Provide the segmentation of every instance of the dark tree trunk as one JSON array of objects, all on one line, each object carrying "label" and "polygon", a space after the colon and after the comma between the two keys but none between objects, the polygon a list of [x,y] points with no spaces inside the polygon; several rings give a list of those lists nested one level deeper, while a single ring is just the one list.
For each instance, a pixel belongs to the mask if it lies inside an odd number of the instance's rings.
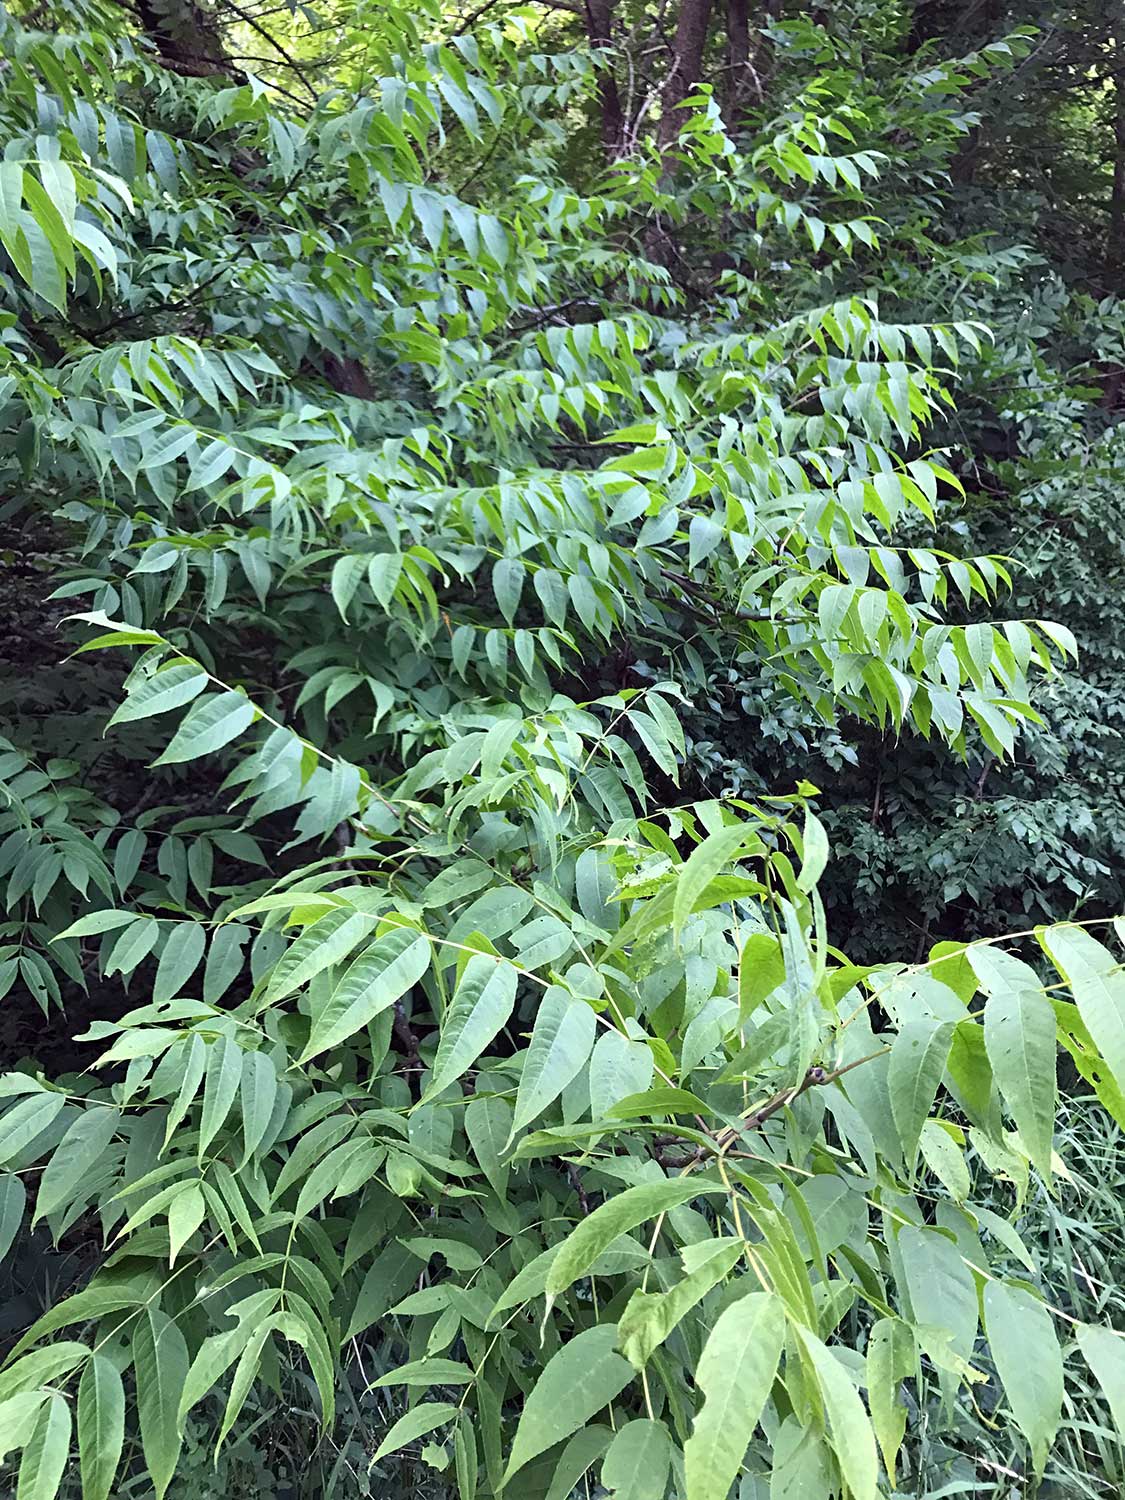
[{"label": "dark tree trunk", "polygon": [[724,93],[724,113],[728,127],[735,128],[742,107],[752,94],[755,77],[751,63],[749,0],[727,0],[727,78]]},{"label": "dark tree trunk", "polygon": [[[601,116],[601,134],[607,155],[612,159],[620,153],[624,142],[624,114],[616,77],[610,59],[605,58],[599,68],[599,97]],[[611,46],[613,38],[613,15],[615,0],[585,0],[587,33],[590,46],[595,49],[605,49]]]},{"label": "dark tree trunk", "polygon": [[1110,212],[1108,258],[1112,266],[1119,271],[1125,266],[1125,77],[1122,72],[1125,62],[1125,34],[1120,30],[1115,39],[1114,53],[1115,67],[1113,82],[1114,96],[1114,152]]},{"label": "dark tree trunk", "polygon": [[215,15],[194,0],[138,0],[137,13],[146,32],[154,43],[162,60],[168,68],[185,75],[200,77],[237,74],[227,55]]},{"label": "dark tree trunk", "polygon": [[766,79],[769,63],[769,45],[763,29],[765,23],[778,17],[781,11],[781,0],[755,0],[756,25],[751,23],[751,0],[727,0],[727,45],[726,84],[723,102],[725,120],[730,128],[737,128],[741,111],[750,106],[763,104],[766,96]]},{"label": "dark tree trunk", "polygon": [[662,90],[658,140],[662,147],[667,147],[677,137],[681,116],[678,107],[700,79],[704,52],[707,40],[713,0],[681,0],[670,68]]}]

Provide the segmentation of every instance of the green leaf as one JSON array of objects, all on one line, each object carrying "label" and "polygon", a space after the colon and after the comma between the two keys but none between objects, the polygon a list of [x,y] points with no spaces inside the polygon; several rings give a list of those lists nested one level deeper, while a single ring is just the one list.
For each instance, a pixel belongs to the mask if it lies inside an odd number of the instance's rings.
[{"label": "green leaf", "polygon": [[118,973],[127,978],[144,961],[155,946],[159,936],[159,923],[152,918],[142,917],[126,928],[116,940],[105,964],[104,971],[106,979]]},{"label": "green leaf", "polygon": [[1040,931],[1040,940],[1057,968],[1069,984],[1081,1017],[1120,1091],[1125,1092],[1125,974],[1113,956],[1087,932],[1078,927],[1058,926]]},{"label": "green leaf", "polygon": [[549,986],[539,1006],[528,1051],[523,1063],[510,1139],[546,1109],[578,1074],[587,1062],[594,1044],[597,1018],[591,1006],[560,986]]},{"label": "green leaf", "polygon": [[759,1292],[743,1296],[721,1314],[710,1333],[699,1360],[694,1382],[705,1398],[684,1448],[687,1500],[723,1500],[738,1473],[775,1378],[785,1338],[786,1323],[783,1305],[773,1293]]},{"label": "green leaf", "polygon": [[215,752],[228,744],[249,728],[257,716],[257,709],[243,694],[228,691],[208,695],[198,700],[188,712],[166,749],[154,764],[159,765],[187,762]]},{"label": "green leaf", "polygon": [[704,1194],[722,1194],[725,1190],[715,1183],[691,1178],[679,1178],[637,1185],[610,1197],[580,1222],[559,1248],[548,1275],[545,1290],[550,1298],[557,1298],[577,1280],[586,1275],[603,1251],[623,1234],[651,1219]]},{"label": "green leaf", "polygon": [[946,1127],[938,1120],[928,1120],[923,1126],[919,1143],[924,1161],[928,1167],[946,1187],[956,1202],[962,1202],[969,1196],[971,1185],[969,1169],[963,1150]]},{"label": "green leaf", "polygon": [[1082,1355],[1100,1386],[1108,1404],[1120,1439],[1125,1442],[1125,1337],[1108,1328],[1094,1325],[1079,1325],[1077,1332],[1077,1342]]},{"label": "green leaf", "polygon": [[498,606],[507,623],[511,625],[518,607],[526,573],[525,565],[516,558],[500,558],[494,565],[492,573],[492,588]]},{"label": "green leaf", "polygon": [[68,1459],[72,1421],[68,1403],[59,1393],[52,1392],[40,1410],[29,1440],[25,1446],[19,1470],[16,1500],[54,1500]]},{"label": "green leaf", "polygon": [[65,1094],[45,1091],[20,1100],[0,1117],[0,1166],[24,1152],[35,1139],[49,1127],[65,1103]]},{"label": "green leaf", "polygon": [[177,1255],[187,1241],[201,1225],[206,1215],[206,1206],[200,1184],[193,1181],[173,1198],[168,1208],[169,1238],[170,1242],[169,1267],[174,1266]]},{"label": "green leaf", "polygon": [[947,1335],[950,1349],[962,1362],[971,1360],[978,1327],[978,1298],[974,1280],[957,1247],[945,1234],[933,1229],[908,1226],[899,1230],[897,1240],[905,1281],[905,1290],[915,1325],[941,1330]]},{"label": "green leaf", "polygon": [[446,1402],[420,1403],[395,1422],[385,1435],[371,1460],[373,1464],[442,1426],[457,1419],[460,1410],[456,1405]]},{"label": "green leaf", "polygon": [[217,1383],[240,1355],[254,1332],[254,1324],[244,1318],[236,1328],[204,1339],[188,1371],[178,1405],[177,1424],[182,1432],[185,1416]]},{"label": "green leaf", "polygon": [[663,1422],[645,1419],[634,1419],[618,1430],[603,1461],[601,1476],[602,1485],[612,1493],[616,1500],[660,1500],[665,1492],[671,1460],[671,1438]]},{"label": "green leaf", "polygon": [[107,1500],[112,1491],[124,1441],[125,1396],[121,1376],[111,1360],[95,1352],[85,1366],[78,1389],[77,1420],[79,1457],[83,1500]]},{"label": "green leaf", "polygon": [[589,848],[579,855],[575,865],[575,885],[579,908],[586,919],[598,927],[613,932],[620,923],[623,907],[612,899],[619,885],[608,852],[605,848]]},{"label": "green leaf", "polygon": [[616,1030],[608,1030],[598,1037],[590,1057],[589,1084],[592,1119],[603,1118],[624,1099],[648,1091],[654,1072],[654,1060],[651,1050],[645,1043],[631,1040]]},{"label": "green leaf", "polygon": [[242,950],[247,938],[247,928],[225,924],[213,933],[205,967],[203,986],[203,1000],[209,1004],[214,1004],[223,996],[241,971],[243,963]]},{"label": "green leaf", "polygon": [[89,914],[79,919],[55,936],[54,941],[96,935],[125,926],[135,921],[137,913],[130,911],[108,909]]},{"label": "green leaf", "polygon": [[454,1432],[455,1470],[459,1500],[475,1500],[478,1486],[478,1457],[476,1436],[472,1419],[463,1411]]},{"label": "green leaf", "polygon": [[275,1329],[275,1320],[271,1318],[254,1327],[241,1350],[229,1392],[216,1444],[217,1453],[240,1414],[256,1375],[264,1346],[270,1340]]},{"label": "green leaf", "polygon": [[802,863],[797,883],[799,889],[809,893],[816,885],[828,864],[829,852],[828,838],[823,826],[810,810],[806,810],[802,838],[803,850]]},{"label": "green leaf", "polygon": [[128,695],[109,720],[109,726],[135,721],[174,710],[192,701],[203,691],[209,680],[203,668],[197,662],[181,660],[168,663],[130,687]]},{"label": "green leaf", "polygon": [[908,1173],[912,1173],[923,1125],[930,1113],[949,1055],[954,1029],[952,1023],[938,1021],[931,1017],[907,1018],[894,1040],[888,1061],[887,1084],[893,1118],[901,1140]]},{"label": "green leaf", "polygon": [[1061,1421],[1064,1386],[1063,1360],[1050,1314],[1042,1302],[1022,1288],[994,1280],[987,1283],[984,1293],[984,1315],[989,1347],[1016,1424],[1029,1442],[1036,1476],[1041,1477]]},{"label": "green leaf", "polygon": [[155,1306],[149,1303],[141,1312],[134,1327],[132,1346],[136,1375],[137,1404],[144,1457],[158,1500],[162,1500],[176,1470],[182,1441],[177,1422],[177,1410],[180,1393],[183,1389],[189,1366],[186,1342],[176,1323]]},{"label": "green leaf", "polygon": [[786,974],[784,957],[777,938],[768,933],[752,933],[744,941],[740,952],[738,986],[740,1023],[747,1022],[761,1003],[784,982]]},{"label": "green leaf", "polygon": [[595,1424],[582,1428],[568,1440],[557,1462],[546,1500],[570,1500],[571,1495],[589,1469],[607,1450],[614,1436],[613,1431],[607,1426]]},{"label": "green leaf", "polygon": [[36,1202],[34,1222],[68,1203],[109,1147],[120,1121],[118,1109],[102,1105],[89,1105],[70,1125],[62,1137],[41,1177]]},{"label": "green leaf", "polygon": [[678,873],[673,902],[673,929],[678,938],[697,903],[713,880],[737,857],[752,836],[750,831],[744,824],[723,828],[707,836],[693,851]]},{"label": "green leaf", "polygon": [[655,1293],[639,1290],[634,1292],[621,1315],[618,1325],[618,1347],[637,1370],[643,1369],[654,1351],[663,1343],[691,1309],[711,1290],[728,1276],[742,1255],[742,1242],[732,1237],[725,1237],[684,1247],[685,1274],[665,1293]]},{"label": "green leaf", "polygon": [[473,1370],[464,1364],[446,1359],[428,1357],[394,1369],[370,1383],[370,1389],[389,1387],[397,1385],[417,1386],[422,1388],[452,1384],[457,1385],[472,1384],[476,1377]]},{"label": "green leaf", "polygon": [[232,1039],[224,1035],[219,1037],[208,1048],[202,1110],[197,1150],[200,1160],[227,1117],[238,1092],[241,1078],[243,1052]]},{"label": "green leaf", "polygon": [[7,1254],[21,1225],[26,1204],[26,1191],[21,1178],[13,1174],[0,1175],[0,1263]]},{"label": "green leaf", "polygon": [[165,942],[158,965],[152,993],[152,1001],[158,1004],[181,994],[183,987],[195,971],[203,957],[207,939],[206,929],[197,922],[177,922]]},{"label": "green leaf", "polygon": [[984,1014],[985,1047],[995,1080],[1032,1160],[1046,1181],[1052,1179],[1051,1156],[1057,1096],[1056,1073],[1056,1020],[1052,1006],[1040,990],[1012,984],[1005,969],[983,958],[986,949],[970,950],[974,969],[988,994]]},{"label": "green leaf", "polygon": [[314,1012],[308,1042],[298,1062],[302,1065],[318,1054],[337,1046],[365,1026],[384,1010],[393,1005],[419,981],[429,967],[432,948],[429,939],[410,929],[399,929],[386,934],[354,960],[324,1004]]},{"label": "green leaf", "polygon": [[874,1435],[869,1417],[844,1365],[811,1331],[800,1325],[795,1325],[795,1329],[814,1368],[830,1426],[833,1450],[853,1500],[876,1500],[878,1489],[878,1460]]},{"label": "green leaf", "polygon": [[869,1334],[866,1353],[866,1374],[869,1410],[886,1471],[893,1481],[898,1453],[907,1426],[907,1410],[900,1394],[902,1380],[913,1372],[915,1356],[914,1344],[907,1326],[896,1318],[883,1318],[874,1324]]},{"label": "green leaf", "polygon": [[39,1413],[48,1393],[43,1390],[27,1390],[0,1400],[0,1461],[4,1460],[9,1452],[26,1446],[32,1435]]},{"label": "green leaf", "polygon": [[601,1324],[576,1335],[548,1361],[526,1401],[514,1437],[504,1477],[505,1484],[530,1461],[584,1426],[591,1417],[611,1403],[633,1378],[633,1368],[615,1351],[616,1324]]},{"label": "green leaf", "polygon": [[375,919],[366,914],[338,907],[317,920],[291,946],[276,966],[266,991],[266,1004],[275,1004],[308,984],[319,973],[343,959],[371,930]]},{"label": "green leaf", "polygon": [[478,1096],[471,1099],[465,1107],[464,1128],[470,1145],[487,1179],[500,1198],[505,1198],[508,1178],[508,1167],[501,1162],[511,1133],[513,1112],[510,1104],[504,1099],[497,1096]]},{"label": "green leaf", "polygon": [[473,955],[468,962],[443,1020],[430,1083],[421,1098],[424,1103],[439,1095],[471,1066],[509,1020],[514,1006],[517,986],[517,972],[509,963],[484,955]]},{"label": "green leaf", "polygon": [[264,1137],[272,1117],[278,1089],[278,1081],[276,1068],[271,1058],[261,1050],[243,1054],[239,1088],[244,1144],[243,1163],[247,1162],[253,1156]]}]

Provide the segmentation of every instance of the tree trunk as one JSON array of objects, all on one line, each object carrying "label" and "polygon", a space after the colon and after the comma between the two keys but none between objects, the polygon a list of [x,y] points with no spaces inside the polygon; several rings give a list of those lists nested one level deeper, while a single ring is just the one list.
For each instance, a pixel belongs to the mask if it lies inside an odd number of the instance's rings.
[{"label": "tree trunk", "polygon": [[740,112],[749,105],[762,105],[767,94],[765,85],[770,55],[768,40],[764,34],[764,24],[779,17],[781,10],[781,0],[756,0],[756,8],[759,19],[757,26],[751,26],[750,0],[727,0],[727,79],[723,103],[725,119],[729,128],[738,128]]},{"label": "tree trunk", "polygon": [[194,0],[138,0],[137,13],[146,32],[155,44],[161,58],[167,67],[182,74],[200,77],[237,74],[226,53],[215,16]]},{"label": "tree trunk", "polygon": [[658,142],[665,149],[678,135],[681,115],[678,107],[700,79],[711,14],[712,0],[681,0],[670,69],[662,90]]},{"label": "tree trunk", "polygon": [[1113,80],[1114,98],[1114,155],[1110,210],[1108,257],[1110,264],[1119,271],[1125,264],[1125,77],[1122,72],[1125,62],[1125,18],[1116,36],[1114,48],[1115,68]]},{"label": "tree trunk", "polygon": [[[600,64],[598,89],[601,115],[601,135],[607,155],[611,160],[620,153],[624,140],[624,114],[615,74],[610,60],[607,56]],[[587,35],[592,49],[606,49],[611,46],[613,37],[613,15],[615,0],[585,0]]]},{"label": "tree trunk", "polygon": [[727,0],[727,78],[724,93],[724,114],[729,130],[736,127],[741,108],[754,90],[755,76],[751,64],[749,9],[749,0]]}]

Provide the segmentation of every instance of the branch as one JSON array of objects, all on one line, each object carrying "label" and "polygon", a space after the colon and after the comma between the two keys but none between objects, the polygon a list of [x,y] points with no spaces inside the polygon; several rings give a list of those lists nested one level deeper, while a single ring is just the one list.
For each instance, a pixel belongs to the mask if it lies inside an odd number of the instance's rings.
[{"label": "branch", "polygon": [[314,104],[320,95],[310,82],[302,68],[281,43],[277,40],[234,0],[221,0],[221,3],[238,15],[247,25],[259,35],[278,53],[304,86]]}]

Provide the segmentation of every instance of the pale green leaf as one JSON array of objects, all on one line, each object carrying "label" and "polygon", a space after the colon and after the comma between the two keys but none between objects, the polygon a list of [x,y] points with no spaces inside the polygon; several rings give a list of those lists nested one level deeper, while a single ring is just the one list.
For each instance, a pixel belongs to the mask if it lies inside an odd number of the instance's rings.
[{"label": "pale green leaf", "polygon": [[953,1025],[928,1017],[908,1018],[895,1037],[888,1061],[887,1084],[892,1113],[902,1146],[908,1172],[912,1172],[923,1125],[930,1113],[949,1055],[953,1033]]},{"label": "pale green leaf", "polygon": [[430,1083],[423,1096],[423,1103],[437,1096],[467,1070],[507,1023],[514,1007],[518,976],[511,965],[484,955],[474,955],[467,963],[450,1005],[443,1019]]},{"label": "pale green leaf", "polygon": [[1063,1362],[1051,1315],[1042,1302],[1022,1288],[994,1280],[987,1283],[984,1294],[984,1315],[989,1347],[1014,1419],[1028,1442],[1036,1475],[1041,1476],[1061,1421],[1064,1386]]},{"label": "pale green leaf", "polygon": [[22,1457],[18,1477],[16,1500],[54,1500],[68,1459],[72,1423],[69,1405],[62,1395],[52,1392],[40,1409]]},{"label": "pale green leaf", "polygon": [[550,986],[539,1005],[528,1051],[524,1059],[511,1130],[512,1136],[543,1112],[562,1092],[587,1063],[594,1044],[597,1018],[591,1006],[560,986]]},{"label": "pale green leaf", "polygon": [[430,964],[431,946],[429,939],[405,928],[389,932],[361,954],[344,973],[325,1003],[314,1011],[308,1042],[299,1060],[302,1065],[318,1054],[336,1047],[365,1026],[384,1010],[393,1005],[422,978]]},{"label": "pale green leaf", "polygon": [[83,1500],[110,1500],[124,1441],[125,1396],[121,1377],[114,1363],[103,1355],[94,1353],[84,1368],[78,1391],[77,1418],[79,1458]]},{"label": "pale green leaf", "polygon": [[168,1208],[169,1239],[170,1243],[169,1266],[173,1268],[178,1254],[192,1234],[199,1228],[205,1218],[206,1206],[199,1182],[192,1182],[173,1198]]},{"label": "pale green leaf", "polygon": [[206,929],[197,922],[178,922],[173,927],[162,950],[152,990],[152,1001],[158,1004],[181,994],[184,986],[195,971],[203,957],[207,939]]},{"label": "pale green leaf", "polygon": [[206,695],[198,700],[191,708],[163,753],[156,761],[157,765],[183,763],[215,752],[231,742],[250,727],[257,715],[256,707],[243,695],[233,691]]},{"label": "pale green leaf", "polygon": [[724,1189],[715,1183],[691,1178],[677,1178],[638,1185],[611,1196],[580,1223],[563,1242],[551,1266],[545,1288],[548,1296],[554,1298],[562,1294],[577,1280],[586,1275],[603,1251],[622,1235],[645,1222],[701,1195],[722,1193]]},{"label": "pale green leaf", "polygon": [[12,1173],[0,1176],[0,1263],[7,1254],[21,1225],[26,1204],[26,1190],[21,1178]]},{"label": "pale green leaf", "polygon": [[996,983],[977,970],[988,993],[984,1015],[985,1046],[996,1083],[1032,1160],[1044,1178],[1051,1180],[1051,1156],[1057,1096],[1056,1073],[1056,1017],[1048,999],[1037,989],[1013,988],[1001,982]]},{"label": "pale green leaf", "polygon": [[723,828],[707,836],[693,851],[678,873],[673,903],[673,926],[677,935],[681,933],[688,918],[712,881],[733,861],[746,845],[751,835],[745,824]]},{"label": "pale green leaf", "polygon": [[665,1491],[671,1459],[671,1438],[663,1422],[646,1419],[636,1419],[627,1423],[618,1430],[603,1461],[601,1476],[602,1485],[611,1492],[615,1500],[661,1500]]},{"label": "pale green leaf", "polygon": [[1095,1377],[1107,1401],[1119,1438],[1125,1443],[1125,1337],[1109,1328],[1095,1325],[1080,1325],[1077,1331],[1077,1342],[1082,1355]]},{"label": "pale green leaf", "polygon": [[115,1108],[99,1105],[90,1105],[72,1122],[62,1137],[40,1179],[35,1212],[35,1221],[66,1205],[82,1188],[84,1180],[108,1149],[119,1123],[119,1113]]},{"label": "pale green leaf", "polygon": [[187,1347],[177,1324],[154,1305],[149,1304],[141,1312],[134,1326],[132,1345],[136,1376],[137,1403],[144,1460],[159,1500],[163,1498],[177,1467],[182,1442],[177,1421],[177,1407],[189,1366]]},{"label": "pale green leaf", "polygon": [[65,1095],[57,1092],[44,1092],[21,1099],[0,1117],[0,1166],[22,1153],[53,1121],[65,1103]]},{"label": "pale green leaf", "polygon": [[385,1434],[372,1459],[373,1465],[389,1454],[396,1452],[457,1418],[459,1409],[456,1405],[446,1402],[420,1403],[400,1417]]},{"label": "pale green leaf", "polygon": [[875,1500],[878,1492],[878,1461],[875,1438],[868,1414],[847,1370],[835,1354],[805,1327],[797,1324],[795,1329],[814,1368],[828,1419],[833,1449],[853,1500]]},{"label": "pale green leaf", "polygon": [[272,1116],[278,1089],[277,1071],[272,1059],[262,1051],[244,1053],[239,1086],[244,1148],[243,1161],[249,1161],[262,1141]]},{"label": "pale green leaf", "polygon": [[209,1044],[197,1152],[201,1158],[228,1116],[239,1089],[242,1067],[243,1054],[237,1043],[223,1034]]},{"label": "pale green leaf", "polygon": [[1041,931],[1040,940],[1057,968],[1069,984],[1080,1015],[1120,1091],[1125,1093],[1125,973],[1109,951],[1080,927],[1056,926]]},{"label": "pale green leaf", "polygon": [[633,1378],[633,1368],[615,1351],[617,1332],[615,1324],[601,1324],[576,1335],[548,1361],[524,1404],[505,1471],[505,1483],[531,1460],[584,1426],[594,1415],[611,1403]]},{"label": "pale green leaf", "polygon": [[684,1448],[687,1500],[724,1500],[737,1474],[775,1379],[785,1337],[786,1320],[782,1302],[772,1293],[758,1292],[741,1297],[721,1314],[707,1338],[695,1375],[695,1384],[705,1398]]},{"label": "pale green leaf", "polygon": [[266,992],[266,1003],[275,1004],[305,986],[322,971],[339,962],[370,932],[375,920],[366,914],[338,907],[318,919],[292,944],[275,968]]}]

